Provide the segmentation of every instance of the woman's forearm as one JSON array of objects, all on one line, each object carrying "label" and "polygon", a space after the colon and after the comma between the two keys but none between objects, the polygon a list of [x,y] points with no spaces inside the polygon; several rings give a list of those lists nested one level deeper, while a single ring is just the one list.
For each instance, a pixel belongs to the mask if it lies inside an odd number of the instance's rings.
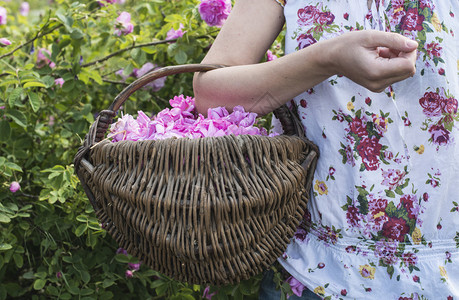
[{"label": "woman's forearm", "polygon": [[[270,112],[291,99],[335,74],[343,75],[374,92],[380,92],[393,83],[407,78],[414,75],[417,43],[398,34],[375,31],[356,31],[328,40],[322,41],[273,61],[264,63],[234,66],[196,74],[194,81],[194,89],[196,100],[196,107],[199,112],[205,114],[209,107],[224,106],[230,110],[237,105],[242,105],[246,110],[262,114]],[[225,64],[225,62],[212,58],[203,60],[203,63]]]},{"label": "woman's forearm", "polygon": [[[323,55],[327,46],[325,42],[316,44],[302,50],[269,62],[256,64],[233,66],[196,74],[194,80],[194,89],[196,101],[196,107],[199,112],[205,114],[210,107],[224,106],[230,110],[237,105],[241,105],[248,111],[264,114],[271,112],[297,95],[334,75],[332,69],[328,68]],[[205,59],[202,63],[209,63]]]}]

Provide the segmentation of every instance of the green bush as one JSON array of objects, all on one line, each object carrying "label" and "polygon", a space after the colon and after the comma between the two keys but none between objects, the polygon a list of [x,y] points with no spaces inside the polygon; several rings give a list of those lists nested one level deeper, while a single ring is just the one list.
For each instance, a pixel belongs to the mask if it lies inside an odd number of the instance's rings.
[{"label": "green bush", "polygon": [[[0,26],[0,38],[7,38],[12,43],[0,49],[0,207],[0,298],[47,299],[200,299],[206,287],[176,282],[144,266],[127,276],[128,263],[137,263],[136,258],[116,253],[118,247],[114,241],[101,227],[74,173],[72,160],[97,112],[108,107],[116,95],[135,78],[131,76],[125,81],[116,72],[122,68],[125,77],[148,62],[161,66],[200,62],[218,32],[218,28],[207,26],[200,18],[197,8],[199,0],[159,0],[139,1],[129,0],[124,4],[107,4],[102,7],[97,1],[45,0],[31,0],[29,16],[19,14],[20,1],[0,1],[7,11],[7,24]],[[181,94],[192,95],[192,73],[167,78],[164,88],[156,92],[146,89],[139,90],[125,103],[123,111],[131,113],[141,110],[154,113],[166,107],[171,96]],[[210,287],[210,293],[218,289],[217,299],[256,299],[260,275],[239,285],[218,288]],[[130,12],[134,26],[132,34],[118,36],[114,34],[115,20],[121,11]],[[170,28],[178,29],[181,23],[184,27],[185,35],[174,41],[164,41]],[[37,62],[37,56],[41,49],[48,49],[43,62]],[[22,187],[14,193],[10,191],[10,185],[15,180]],[[62,86],[55,82],[59,77],[65,81]]]}]

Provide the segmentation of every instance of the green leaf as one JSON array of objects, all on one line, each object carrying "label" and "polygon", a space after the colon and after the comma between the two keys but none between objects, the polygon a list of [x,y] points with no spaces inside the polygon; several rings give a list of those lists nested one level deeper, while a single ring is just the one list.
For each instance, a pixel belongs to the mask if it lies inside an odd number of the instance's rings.
[{"label": "green leaf", "polygon": [[73,90],[75,86],[75,80],[71,79],[72,80],[65,81],[62,87],[62,91],[67,93]]},{"label": "green leaf", "polygon": [[90,280],[91,276],[90,275],[87,271],[82,271],[80,272],[81,278],[83,281],[83,282],[87,284]]},{"label": "green leaf", "polygon": [[68,31],[70,31],[74,21],[72,17],[70,16],[66,16],[61,13],[63,12],[57,12],[56,15],[59,19],[65,26]]},{"label": "green leaf", "polygon": [[115,257],[116,261],[120,262],[121,263],[129,263],[130,261],[129,257],[127,255],[121,254],[117,254]]},{"label": "green leaf", "polygon": [[9,107],[12,108],[14,107],[15,103],[20,97],[23,91],[23,88],[21,87],[16,87],[10,94],[8,100]]},{"label": "green leaf", "polygon": [[12,118],[15,123],[24,128],[28,127],[27,126],[27,119],[25,115],[20,111],[16,110],[8,110],[5,114]]},{"label": "green leaf", "polygon": [[174,58],[178,64],[185,64],[188,58],[187,54],[182,50],[179,50],[174,56]]},{"label": "green leaf", "polygon": [[46,283],[46,279],[42,279],[38,278],[40,279],[36,279],[34,283],[33,288],[36,290],[40,290],[44,287]]},{"label": "green leaf", "polygon": [[0,121],[0,141],[4,142],[8,140],[10,138],[11,134],[11,128],[9,124],[10,123],[5,120],[1,120],[3,121]]},{"label": "green leaf", "polygon": [[72,299],[72,296],[68,293],[64,293],[60,295],[60,299],[64,300],[68,300]]},{"label": "green leaf", "polygon": [[19,269],[22,268],[23,264],[23,259],[22,255],[16,253],[16,254],[13,255],[13,258],[17,268]]},{"label": "green leaf", "polygon": [[110,291],[103,291],[98,297],[99,300],[106,300],[114,298],[114,296],[112,292]]},{"label": "green leaf", "polygon": [[[0,223],[9,223],[11,220],[11,218],[5,214],[4,213],[0,213]],[[1,246],[2,245],[6,245],[4,244],[0,244],[0,250],[8,250],[6,249],[2,249]]]},{"label": "green leaf", "polygon": [[41,99],[39,98],[38,94],[37,94],[33,92],[28,92],[29,102],[31,106],[33,111],[36,112],[37,112],[40,107],[42,103]]},{"label": "green leaf", "polygon": [[48,287],[47,285],[46,291],[51,295],[55,296],[59,296],[59,290],[55,287],[51,285],[49,285]]},{"label": "green leaf", "polygon": [[75,235],[79,237],[80,236],[87,230],[88,226],[86,223],[85,224],[81,224],[77,227],[75,231]]},{"label": "green leaf", "polygon": [[3,286],[5,285],[0,285],[0,299],[2,300],[7,299],[7,291],[5,287]]},{"label": "green leaf", "polygon": [[12,249],[12,245],[4,243],[1,243],[0,246],[0,251],[5,251],[11,249]]},{"label": "green leaf", "polygon": [[78,40],[83,38],[84,36],[83,32],[78,28],[74,28],[71,33],[70,37],[73,39]]},{"label": "green leaf", "polygon": [[46,85],[44,83],[36,81],[32,81],[25,83],[23,86],[23,88],[27,88],[36,87],[46,87]]},{"label": "green leaf", "polygon": [[87,223],[89,221],[88,216],[84,215],[80,215],[76,217],[76,220],[83,223]]},{"label": "green leaf", "polygon": [[23,172],[22,168],[18,165],[14,163],[10,162],[6,162],[5,165],[7,167],[12,170],[20,172]]},{"label": "green leaf", "polygon": [[111,286],[115,283],[115,281],[110,279],[104,279],[103,284],[102,282],[102,287],[105,289]]},{"label": "green leaf", "polygon": [[8,80],[2,81],[0,82],[0,86],[9,86],[21,83],[16,79],[10,79],[12,80]]}]

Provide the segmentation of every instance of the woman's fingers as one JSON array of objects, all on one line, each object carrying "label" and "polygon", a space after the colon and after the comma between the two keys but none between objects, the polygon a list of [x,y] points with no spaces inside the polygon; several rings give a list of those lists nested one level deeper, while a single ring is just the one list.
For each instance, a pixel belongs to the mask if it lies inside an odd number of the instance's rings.
[{"label": "woman's fingers", "polygon": [[383,90],[391,84],[405,79],[415,74],[415,67],[417,43],[399,34],[375,31],[362,31],[358,32],[351,32],[340,37],[337,41],[339,46],[337,51],[338,73],[343,75],[374,92],[378,92]]},{"label": "woman's fingers", "polygon": [[399,56],[400,51],[395,50],[387,48],[388,47],[377,47],[378,55],[383,58],[394,58]]},{"label": "woman's fingers", "polygon": [[418,46],[417,42],[401,35],[397,33],[370,30],[366,32],[367,35],[365,43],[365,46],[371,48],[384,47],[401,52],[410,52],[416,50]]},{"label": "woman's fingers", "polygon": [[413,76],[416,70],[415,68],[416,50],[408,53],[400,52],[398,56],[389,58],[380,57],[376,59],[375,68],[369,73],[374,75],[374,79],[379,79],[377,78],[386,79],[392,77],[397,77],[405,75],[408,77]]}]

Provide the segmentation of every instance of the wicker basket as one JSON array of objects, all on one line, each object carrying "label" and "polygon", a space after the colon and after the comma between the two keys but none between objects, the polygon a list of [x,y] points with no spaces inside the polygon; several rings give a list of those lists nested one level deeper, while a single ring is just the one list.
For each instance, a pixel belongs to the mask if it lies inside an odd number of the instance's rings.
[{"label": "wicker basket", "polygon": [[107,130],[119,108],[134,91],[160,77],[186,72],[208,71],[222,66],[196,64],[167,67],[150,72],[134,82],[118,95],[108,110],[103,110],[92,125],[75,158],[75,170],[100,222],[120,246],[152,268],[177,280],[190,283],[219,285],[235,283],[248,278],[268,268],[284,251],[301,219],[308,200],[314,171],[318,156],[318,148],[304,136],[303,128],[297,116],[284,106],[275,110],[275,115],[280,119],[285,134],[274,137],[244,135],[200,138],[201,139],[175,138],[163,140],[110,142],[104,139]]}]

